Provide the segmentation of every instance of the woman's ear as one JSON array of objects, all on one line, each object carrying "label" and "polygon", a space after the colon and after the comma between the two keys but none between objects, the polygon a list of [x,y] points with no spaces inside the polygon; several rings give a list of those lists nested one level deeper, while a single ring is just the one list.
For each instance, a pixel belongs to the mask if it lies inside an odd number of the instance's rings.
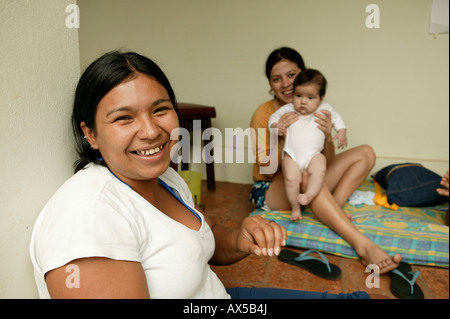
[{"label": "woman's ear", "polygon": [[88,127],[87,126],[84,121],[80,123],[80,126],[84,134],[84,136],[87,141],[91,146],[91,149],[97,149],[95,136],[94,131],[94,130]]}]

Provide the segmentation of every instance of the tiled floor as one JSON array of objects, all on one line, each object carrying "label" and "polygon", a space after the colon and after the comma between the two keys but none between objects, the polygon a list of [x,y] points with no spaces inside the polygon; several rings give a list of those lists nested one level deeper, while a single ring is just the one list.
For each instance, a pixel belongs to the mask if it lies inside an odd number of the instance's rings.
[{"label": "tiled floor", "polygon": [[[357,260],[326,254],[328,260],[341,268],[343,277],[337,281],[331,281],[319,278],[300,268],[283,263],[275,257],[264,257],[250,256],[230,266],[216,266],[212,267],[226,287],[274,287],[334,293],[362,290],[370,294],[383,295],[389,298],[395,298],[390,291],[390,275],[381,275],[379,288],[366,288],[366,279],[369,273],[365,273],[365,267]],[[216,191],[208,191],[204,180],[202,186],[202,201],[205,205],[205,213],[217,223],[228,226],[238,226],[243,219],[253,211],[253,207],[247,200],[251,185],[222,182],[216,182]],[[422,288],[426,299],[449,299],[449,269],[419,266],[412,265],[413,270],[420,270],[421,274],[417,281],[418,285]],[[300,253],[304,250],[287,247]]]}]

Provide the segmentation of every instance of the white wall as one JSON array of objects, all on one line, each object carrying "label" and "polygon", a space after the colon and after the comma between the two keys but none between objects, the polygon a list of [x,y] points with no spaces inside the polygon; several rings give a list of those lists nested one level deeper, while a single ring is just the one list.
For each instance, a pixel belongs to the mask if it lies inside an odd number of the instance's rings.
[{"label": "white wall", "polygon": [[0,142],[2,149],[0,156],[0,298],[36,298],[37,294],[29,254],[29,243],[33,226],[38,213],[54,192],[72,173],[73,156],[70,133],[70,116],[73,92],[80,72],[78,37],[78,29],[68,29],[65,24],[67,4],[77,2],[73,0],[0,0]]},{"label": "white wall", "polygon": [[[405,160],[419,161],[442,174],[448,167],[449,141],[449,47],[448,34],[435,37],[428,34],[432,0],[320,0],[232,0],[222,1],[200,0],[134,0],[132,5],[126,0],[79,0],[81,12],[80,47],[81,67],[85,66],[105,51],[120,48],[134,50],[154,58],[168,74],[179,100],[216,106],[218,116],[212,124],[219,129],[238,127],[247,128],[252,114],[257,106],[269,99],[269,87],[263,72],[266,58],[273,49],[283,45],[290,46],[300,51],[309,66],[322,70],[329,80],[328,99],[348,122],[350,146],[369,144],[373,146],[378,156],[377,166]],[[216,179],[251,183],[251,164],[216,164]],[[374,2],[380,7],[380,29],[367,29],[365,22],[367,17],[366,6]]]}]

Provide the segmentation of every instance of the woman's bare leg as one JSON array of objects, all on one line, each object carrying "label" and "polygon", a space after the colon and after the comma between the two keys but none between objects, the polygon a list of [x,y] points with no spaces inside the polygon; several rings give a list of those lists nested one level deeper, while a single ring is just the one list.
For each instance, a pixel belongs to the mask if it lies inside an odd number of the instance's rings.
[{"label": "woman's bare leg", "polygon": [[350,196],[367,177],[375,164],[376,156],[371,146],[365,145],[361,145],[336,155],[332,163],[328,166],[325,181],[328,188],[332,192],[336,202],[341,207],[344,205]]},{"label": "woman's bare leg", "polygon": [[284,179],[277,179],[272,182],[266,192],[265,197],[266,202],[268,207],[272,210],[291,210],[291,207],[287,198],[285,187]]},{"label": "woman's bare leg", "polygon": [[321,221],[332,229],[351,245],[355,249],[356,253],[360,256],[364,265],[375,264],[380,268],[380,273],[386,273],[396,268],[401,260],[401,255],[397,254],[392,257],[359,231],[347,217],[344,212],[336,202],[325,184],[318,196],[311,202],[310,207],[315,214]]}]

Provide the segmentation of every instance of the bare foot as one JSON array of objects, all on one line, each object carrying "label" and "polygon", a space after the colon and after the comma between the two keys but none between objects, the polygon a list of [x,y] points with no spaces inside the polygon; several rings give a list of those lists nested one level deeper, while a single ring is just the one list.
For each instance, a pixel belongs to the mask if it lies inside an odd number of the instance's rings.
[{"label": "bare foot", "polygon": [[297,220],[302,219],[301,212],[300,210],[293,210],[291,213],[291,218],[289,218],[293,221]]},{"label": "bare foot", "polygon": [[313,198],[310,194],[306,193],[302,193],[304,194],[299,194],[297,197],[297,199],[300,205],[304,206],[309,205]]},{"label": "bare foot", "polygon": [[379,268],[380,274],[384,274],[393,270],[397,268],[402,259],[401,255],[397,253],[393,256],[391,256],[371,241],[370,244],[366,249],[363,249],[361,254],[358,253],[362,260],[362,264],[366,266],[370,264],[376,264]]}]

